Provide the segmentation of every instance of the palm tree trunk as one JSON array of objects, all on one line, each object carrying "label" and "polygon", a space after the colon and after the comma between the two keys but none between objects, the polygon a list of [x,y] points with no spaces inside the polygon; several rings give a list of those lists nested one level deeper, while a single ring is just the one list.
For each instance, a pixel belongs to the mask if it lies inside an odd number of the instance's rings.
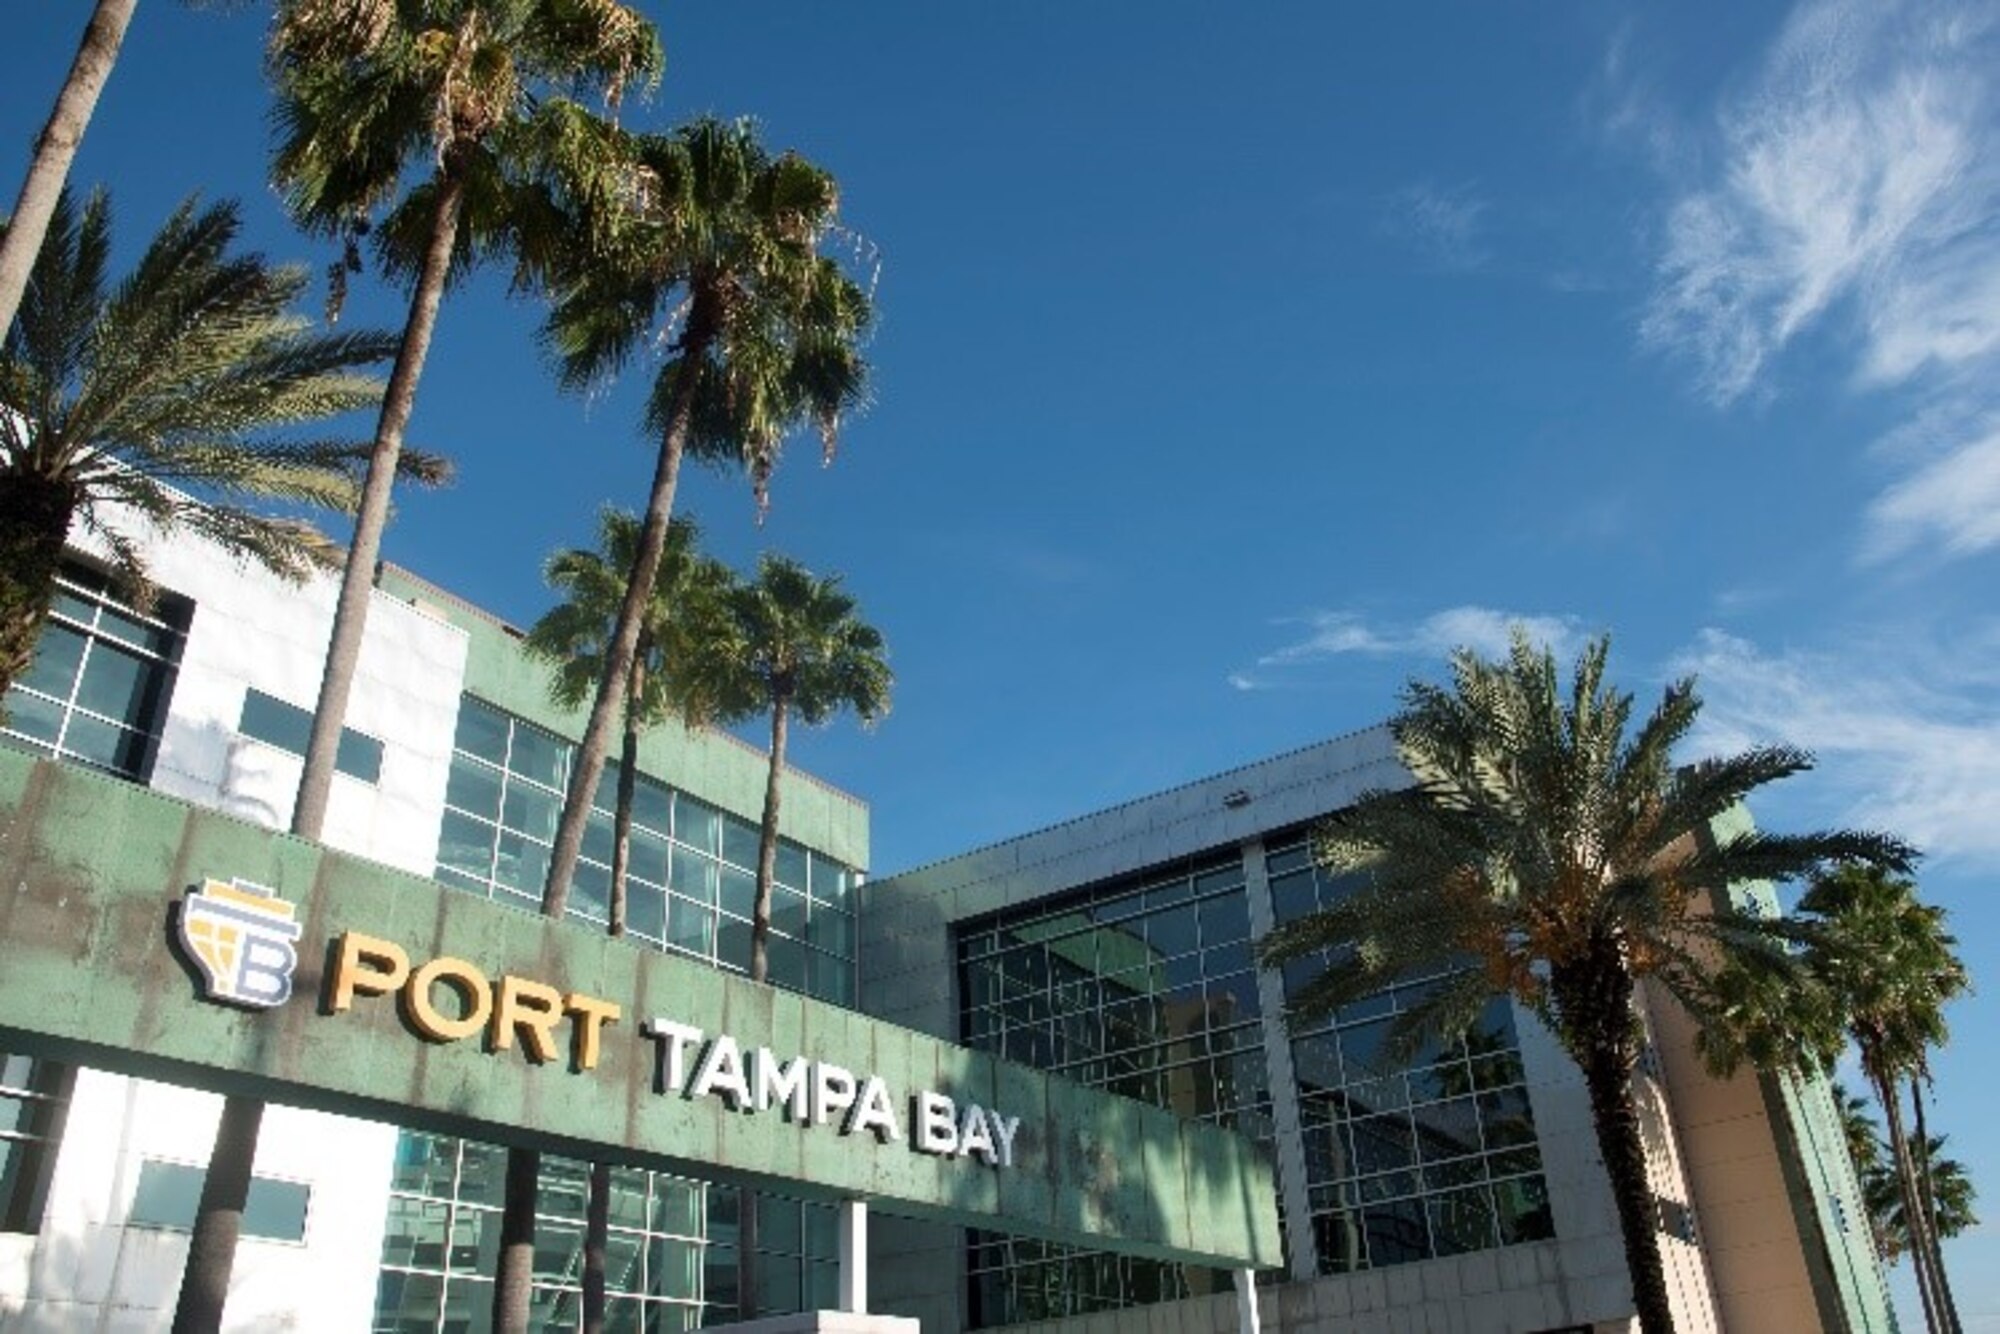
[{"label": "palm tree trunk", "polygon": [[606,1315],[606,1258],[608,1242],[608,1221],[611,1184],[609,1163],[600,1161],[592,1164],[589,1180],[582,1268],[582,1334],[603,1334]]},{"label": "palm tree trunk", "polygon": [[526,1334],[530,1312],[540,1160],[540,1151],[510,1146],[506,1162],[503,1212],[491,1312],[495,1334]]},{"label": "palm tree trunk", "polygon": [[325,820],[340,735],[357,666],[403,439],[432,337],[454,250],[465,188],[458,174],[440,169],[430,240],[413,295],[398,354],[384,395],[345,565],[322,679],[291,824],[292,834],[319,840]]},{"label": "palm tree trunk", "polygon": [[756,887],[753,911],[750,979],[759,983],[768,980],[768,953],[781,796],[781,778],[786,747],[788,710],[786,697],[774,693],[771,721],[771,741],[760,833]]},{"label": "palm tree trunk", "polygon": [[[403,436],[431,338],[454,245],[464,187],[455,177],[441,173],[431,240],[382,407],[346,564],[290,832],[317,841],[322,833],[337,746],[358,657]],[[213,1294],[213,1310],[202,1306],[184,1327],[177,1313],[175,1334],[210,1334],[219,1327],[222,1293],[226,1293],[240,1220],[240,1200],[232,1218],[222,1196],[211,1209],[211,1194],[216,1181],[248,1180],[262,1106],[233,1096],[227,1100],[195,1222],[183,1287],[183,1303],[192,1288]],[[225,1134],[231,1124],[249,1125],[247,1137]],[[194,1267],[199,1259],[209,1272],[197,1277]]]},{"label": "palm tree trunk", "polygon": [[197,1222],[191,1241],[172,1326],[173,1334],[214,1334],[220,1327],[249,1187],[264,1104],[254,1099],[230,1097],[225,1102],[197,1208]]},{"label": "palm tree trunk", "polygon": [[551,851],[542,904],[544,914],[561,917],[565,909],[586,823],[601,774],[617,704],[621,702],[634,663],[645,609],[658,575],[693,408],[693,390],[714,324],[712,318],[704,318],[699,297],[684,338],[673,393],[674,406],[665,431],[632,569],[586,726],[574,756],[562,812]]},{"label": "palm tree trunk", "polygon": [[635,656],[626,694],[623,743],[620,773],[615,805],[612,855],[608,911],[608,933],[617,938],[625,933],[631,832],[637,777],[641,703],[646,685],[646,655],[643,643]]},{"label": "palm tree trunk", "polygon": [[[75,489],[33,473],[0,475],[0,696],[31,668],[53,599],[65,539],[76,504]],[[4,705],[0,705],[0,721],[4,721]]]},{"label": "palm tree trunk", "polygon": [[0,336],[12,326],[57,201],[100,94],[116,60],[137,0],[97,0],[67,77],[35,146],[33,157],[0,246]]},{"label": "palm tree trunk", "polygon": [[1937,1225],[1938,1214],[1932,1170],[1933,1143],[1928,1135],[1922,1090],[1923,1074],[1913,1074],[1909,1081],[1913,1108],[1918,1192],[1923,1206],[1922,1217],[1923,1232],[1941,1316],[1951,1334],[1958,1334],[1962,1326],[1944,1263]]},{"label": "palm tree trunk", "polygon": [[1556,966],[1550,978],[1565,1029],[1564,1040],[1582,1070],[1592,1109],[1595,1133],[1617,1210],[1636,1311],[1643,1334],[1672,1334],[1675,1327],[1657,1237],[1657,1215],[1631,1076],[1638,1056],[1631,1006],[1632,983],[1611,942],[1605,942],[1579,963]]},{"label": "palm tree trunk", "polygon": [[[644,608],[657,578],[693,409],[693,388],[708,338],[695,336],[698,328],[713,328],[712,320],[699,326],[691,318],[674,389],[674,407],[663,438],[637,550],[585,731],[574,755],[563,809],[551,853],[542,902],[543,914],[560,919],[564,914],[584,831],[601,774],[616,706],[622,701],[636,655]],[[516,1160],[531,1151],[510,1149],[505,1204],[507,1219],[519,1217],[527,1238],[524,1246],[503,1245],[497,1264],[493,1314],[495,1334],[520,1334],[526,1327],[536,1182],[534,1172],[516,1173]]]},{"label": "palm tree trunk", "polygon": [[1892,1078],[1873,1072],[1864,1054],[1864,1066],[1882,1108],[1903,1207],[1911,1260],[1924,1312],[1926,1328],[1934,1334],[1945,1334],[1942,1310],[1936,1293],[1929,1252],[1923,1242],[1922,1203],[1916,1188],[1908,1142],[1904,1131],[1900,1101]]}]

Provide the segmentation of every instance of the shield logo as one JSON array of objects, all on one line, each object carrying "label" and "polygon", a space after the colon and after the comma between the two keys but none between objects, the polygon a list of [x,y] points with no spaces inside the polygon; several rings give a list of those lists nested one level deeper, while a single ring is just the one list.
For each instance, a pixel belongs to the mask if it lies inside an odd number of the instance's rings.
[{"label": "shield logo", "polygon": [[293,904],[278,898],[273,890],[239,879],[227,882],[211,879],[185,895],[178,925],[180,943],[202,974],[210,1000],[261,1009],[275,1007],[290,999],[297,957],[293,943],[303,934]]}]

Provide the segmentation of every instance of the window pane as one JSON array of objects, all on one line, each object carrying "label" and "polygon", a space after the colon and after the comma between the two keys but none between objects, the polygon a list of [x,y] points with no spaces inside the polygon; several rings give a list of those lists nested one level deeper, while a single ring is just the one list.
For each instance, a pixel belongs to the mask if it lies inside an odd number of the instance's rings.
[{"label": "window pane", "polygon": [[554,736],[517,722],[514,726],[513,744],[508,764],[512,772],[525,775],[546,786],[559,789],[564,785],[569,746]]},{"label": "window pane", "polygon": [[803,893],[808,887],[808,857],[805,848],[781,838],[776,846],[775,875],[777,882],[791,887]]},{"label": "window pane", "polygon": [[73,713],[63,738],[62,749],[64,753],[119,773],[136,774],[142,771],[149,738],[145,733],[135,731],[79,713]]},{"label": "window pane", "polygon": [[744,868],[755,870],[760,835],[757,827],[724,812],[722,819],[722,843],[721,852],[724,860]]},{"label": "window pane", "polygon": [[507,783],[502,822],[505,826],[545,842],[553,839],[560,812],[561,798],[554,793],[517,781]]},{"label": "window pane", "polygon": [[449,805],[491,820],[497,820],[501,804],[501,770],[483,763],[461,752],[453,756],[446,798]]},{"label": "window pane", "polygon": [[382,742],[350,729],[343,728],[338,741],[335,765],[337,770],[361,781],[372,784],[379,782],[384,747]]},{"label": "window pane", "polygon": [[755,878],[753,873],[724,865],[720,870],[721,882],[720,904],[724,911],[746,919],[753,915],[756,892]]},{"label": "window pane", "polygon": [[462,695],[454,747],[500,766],[506,764],[510,721],[504,713],[468,695]]},{"label": "window pane", "polygon": [[712,906],[717,900],[718,864],[708,856],[681,848],[673,848],[668,884],[677,893]]},{"label": "window pane", "polygon": [[201,1167],[145,1159],[141,1165],[137,1191],[130,1218],[132,1224],[177,1229],[192,1229],[205,1172]]},{"label": "window pane", "polygon": [[15,687],[5,695],[6,727],[9,731],[54,748],[60,736],[64,712],[63,705]]},{"label": "window pane", "polygon": [[86,640],[82,633],[70,627],[51,621],[46,623],[36,647],[36,653],[30,671],[17,681],[35,690],[66,700],[69,695],[82,659]]},{"label": "window pane", "polygon": [[655,941],[663,941],[666,921],[666,900],[664,892],[636,881],[628,881],[627,894],[627,931]]},{"label": "window pane", "polygon": [[99,641],[86,658],[77,698],[78,706],[130,725],[143,725],[150,714],[158,683],[152,663],[129,652]]},{"label": "window pane", "polygon": [[243,1236],[294,1242],[304,1241],[310,1193],[309,1187],[303,1183],[253,1177],[247,1195],[242,1226]]},{"label": "window pane", "polygon": [[713,910],[674,895],[671,901],[668,923],[668,943],[701,957],[711,957],[713,953],[714,928],[715,916]]},{"label": "window pane", "polygon": [[495,830],[492,826],[448,810],[442,819],[439,858],[440,864],[485,879],[491,875]]},{"label": "window pane", "polygon": [[252,738],[302,756],[308,745],[312,720],[311,712],[251,688],[246,694],[239,721],[239,731]]},{"label": "window pane", "polygon": [[674,824],[673,835],[679,842],[713,854],[719,850],[721,811],[682,792],[674,795]]}]

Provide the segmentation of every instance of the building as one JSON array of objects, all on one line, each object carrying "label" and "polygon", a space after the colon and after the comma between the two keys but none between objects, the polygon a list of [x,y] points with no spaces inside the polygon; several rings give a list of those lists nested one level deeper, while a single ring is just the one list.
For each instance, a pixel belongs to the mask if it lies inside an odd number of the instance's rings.
[{"label": "building", "polygon": [[[1315,1030],[1286,1033],[1280,1017],[1290,978],[1254,967],[1253,939],[1336,891],[1307,855],[1311,820],[1402,776],[1379,730],[1332,741],[865,886],[869,817],[863,803],[795,771],[787,775],[771,970],[777,985],[1248,1134],[1274,1148],[1288,1264],[1262,1288],[1263,1321],[1286,1330],[1420,1327],[1516,1331],[1628,1327],[1622,1255],[1578,1077],[1535,1023],[1497,1001],[1471,1042],[1399,1068],[1379,1056],[1388,995]],[[73,562],[35,670],[8,695],[8,742],[108,771],[273,831],[285,827],[332,609],[331,583],[293,588],[185,540],[153,552],[165,597],[149,617],[125,608],[85,552]],[[534,910],[577,719],[554,710],[515,630],[404,571],[382,569],[345,734],[325,843],[463,891]],[[1695,1069],[1683,1017],[1657,1009],[1645,1090],[1670,1271],[1686,1329],[1889,1329],[1853,1181],[1823,1088],[1746,1077],[1718,1084]],[[483,1329],[500,1205],[500,1150],[350,1118],[279,1108],[267,1117],[230,1310],[231,1328],[410,1331]],[[7,1056],[0,1072],[0,1329],[164,1328],[220,1098],[159,1083]],[[831,1205],[621,1168],[612,1207],[613,1328],[681,1329],[835,1304],[837,1228]],[[1235,1329],[1229,1274],[883,1217],[873,1227],[875,1305],[939,1331],[1116,1317],[1117,1329]],[[764,757],[725,735],[666,727],[642,751],[630,918],[637,942],[739,972],[748,956],[748,907]],[[536,1268],[537,1307],[552,1329],[573,1318],[578,1297],[584,1165],[546,1162]],[[609,821],[599,812],[572,908],[585,925],[603,920]],[[743,1209],[756,1209],[756,1262],[736,1255]]]},{"label": "building", "polygon": [[[150,562],[165,595],[148,617],[126,608],[86,554],[70,563],[33,672],[7,696],[7,742],[111,772],[274,830],[286,827],[333,608],[332,580],[295,588],[189,539],[156,546]],[[383,569],[341,747],[325,843],[480,894],[535,910],[577,720],[550,707],[541,670],[520,653],[518,632],[406,573]],[[232,1328],[342,1331],[482,1328],[498,1231],[503,1152],[340,1117],[276,1108],[267,1116],[229,1311]],[[167,1085],[7,1056],[0,1080],[0,1329],[42,1331],[163,1329],[170,1314],[220,1098]],[[723,734],[667,728],[648,736],[642,755],[630,894],[630,933],[649,944],[741,970],[748,957],[749,907],[765,770],[763,754]],[[637,1171],[619,1172],[609,1266],[620,1328],[680,1329],[737,1316],[736,1192]],[[799,772],[787,773],[770,967],[777,984],[850,1005],[856,989],[855,891],[868,856],[865,805]],[[768,1196],[758,1199],[758,1306],[777,1312],[833,1305],[835,1240],[832,1208]],[[544,1172],[537,1308],[556,1320],[578,1300],[584,1168],[557,1159]],[[576,883],[574,914],[603,921],[609,816],[599,811]]]},{"label": "building", "polygon": [[[1402,1064],[1385,1060],[1382,1043],[1399,996],[1382,994],[1309,1028],[1286,1030],[1284,999],[1313,969],[1257,970],[1249,946],[1263,932],[1329,901],[1340,888],[1309,856],[1311,823],[1371,790],[1407,782],[1384,728],[1342,737],[872,883],[863,923],[864,1003],[872,1013],[1241,1130],[1273,1147],[1288,1267],[1266,1278],[1263,1324],[1283,1331],[1413,1329],[1508,1332],[1629,1329],[1633,1320],[1621,1240],[1580,1074],[1535,1019],[1497,998],[1467,1041]],[[1641,1091],[1668,1278],[1681,1331],[1879,1331],[1894,1325],[1826,1085],[1746,1074],[1717,1082],[1700,1068],[1687,1015],[1649,996],[1642,1016],[1651,1034]],[[1116,1332],[1227,1326],[1224,1276],[982,1235],[960,1238],[907,1229],[897,1243],[922,1259],[899,1268],[893,1300],[939,1329],[1009,1325]]]}]

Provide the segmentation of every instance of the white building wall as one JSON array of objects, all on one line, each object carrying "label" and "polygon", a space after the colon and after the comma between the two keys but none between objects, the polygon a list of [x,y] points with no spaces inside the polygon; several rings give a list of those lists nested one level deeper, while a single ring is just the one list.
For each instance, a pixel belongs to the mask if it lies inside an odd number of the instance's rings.
[{"label": "white building wall", "polygon": [[[188,1242],[188,1234],[130,1222],[141,1162],[206,1163],[222,1101],[214,1095],[92,1071],[79,1071],[41,1230],[36,1236],[0,1235],[0,1330],[25,1334],[164,1330],[170,1322]],[[149,558],[158,584],[196,604],[151,778],[153,788],[275,829],[288,826],[301,758],[237,732],[246,693],[251,687],[311,712],[331,626],[336,580],[322,575],[302,588],[227,559],[203,542],[154,543]],[[300,1244],[246,1238],[239,1247],[224,1324],[232,1331],[348,1331],[367,1329],[372,1315],[397,1131],[391,1126],[272,1106],[260,1134],[255,1174],[310,1186],[306,1236]],[[465,632],[412,606],[377,593],[345,725],[385,743],[377,785],[337,774],[324,842],[423,875],[433,870],[467,651]]]}]

